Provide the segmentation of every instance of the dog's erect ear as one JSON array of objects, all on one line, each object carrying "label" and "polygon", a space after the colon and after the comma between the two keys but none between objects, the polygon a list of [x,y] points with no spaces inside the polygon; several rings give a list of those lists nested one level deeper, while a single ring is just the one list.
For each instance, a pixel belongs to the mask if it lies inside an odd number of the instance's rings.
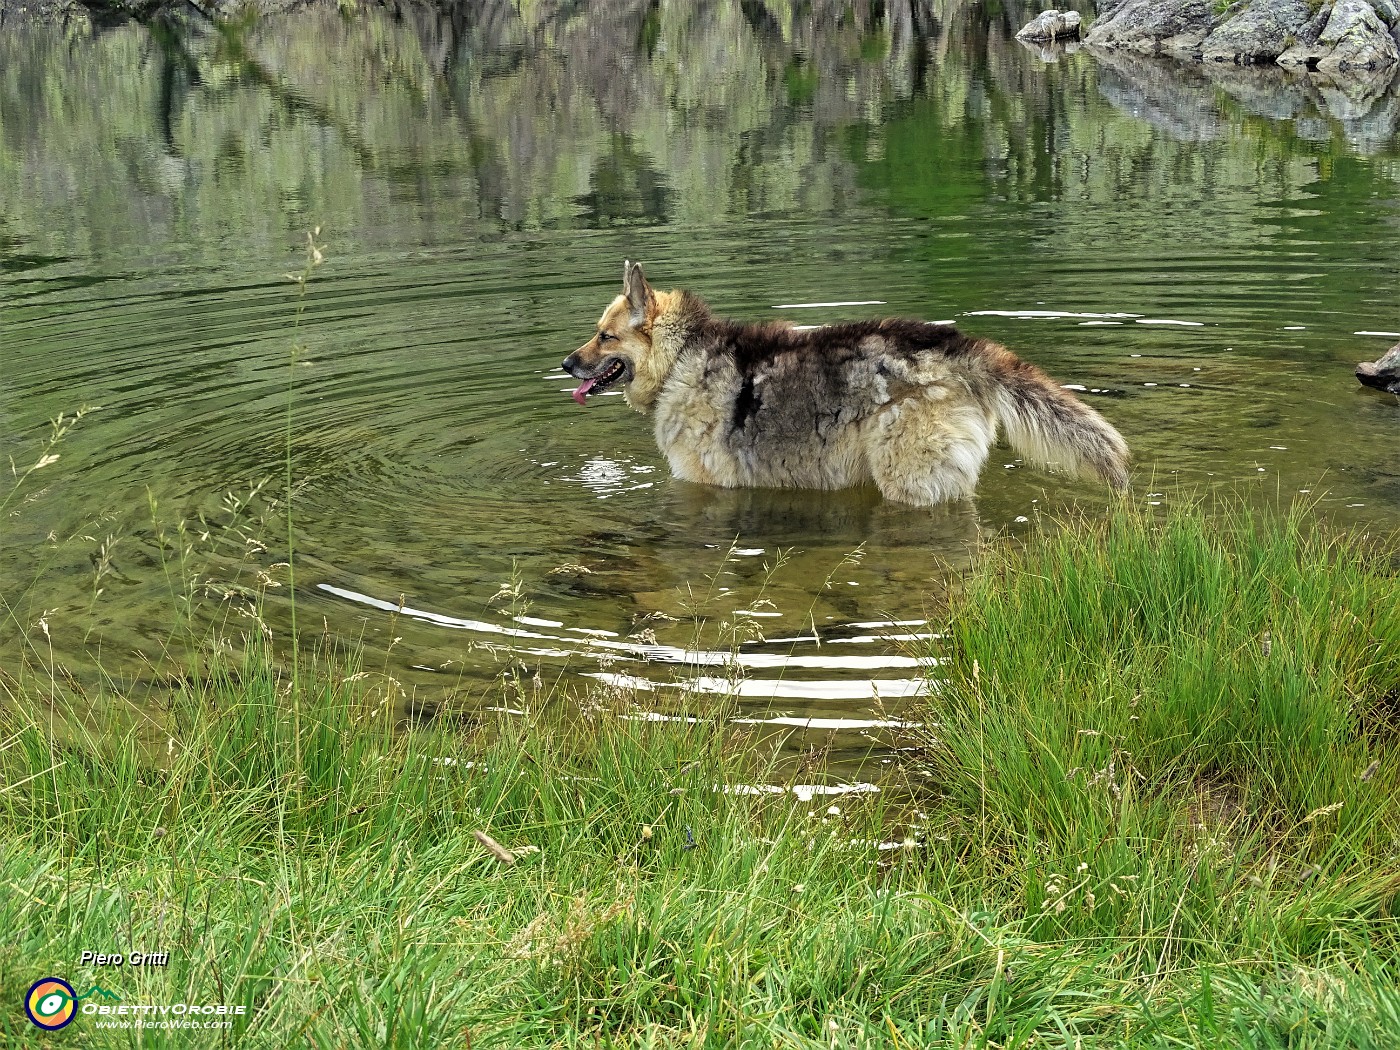
[{"label": "dog's erect ear", "polygon": [[629,322],[634,328],[643,325],[652,312],[654,299],[652,290],[647,282],[641,266],[624,261],[624,294],[627,299],[630,313]]}]

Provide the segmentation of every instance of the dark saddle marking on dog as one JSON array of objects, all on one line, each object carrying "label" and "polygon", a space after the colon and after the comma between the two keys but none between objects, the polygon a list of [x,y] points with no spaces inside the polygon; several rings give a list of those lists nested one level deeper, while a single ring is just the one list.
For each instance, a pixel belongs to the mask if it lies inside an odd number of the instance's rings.
[{"label": "dark saddle marking on dog", "polygon": [[762,396],[756,392],[754,378],[751,374],[743,378],[741,387],[735,398],[732,419],[732,428],[736,431],[743,430],[749,421],[755,416],[762,406],[763,402]]}]

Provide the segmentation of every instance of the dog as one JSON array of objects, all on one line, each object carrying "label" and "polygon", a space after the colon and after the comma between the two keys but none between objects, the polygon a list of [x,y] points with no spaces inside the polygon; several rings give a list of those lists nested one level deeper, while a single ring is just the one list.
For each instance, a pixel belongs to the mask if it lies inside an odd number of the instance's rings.
[{"label": "dog", "polygon": [[632,408],[653,415],[656,441],[677,478],[708,485],[833,489],[874,483],[886,499],[925,506],[970,497],[1000,430],[1019,454],[1039,466],[1094,477],[1119,490],[1128,486],[1129,449],[1121,434],[1099,414],[1059,386],[1046,373],[993,342],[964,335],[952,326],[905,319],[871,320],[800,330],[785,322],[746,324],[715,317],[701,299],[686,291],[654,292],[639,265],[624,261],[623,291],[605,308],[592,338],[565,359],[561,367],[582,383],[571,395],[582,406],[587,397],[619,385]]}]

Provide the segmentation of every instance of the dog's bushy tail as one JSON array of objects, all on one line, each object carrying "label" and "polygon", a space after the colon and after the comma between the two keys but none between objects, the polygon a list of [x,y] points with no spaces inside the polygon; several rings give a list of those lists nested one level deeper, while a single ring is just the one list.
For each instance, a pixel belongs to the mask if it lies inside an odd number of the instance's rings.
[{"label": "dog's bushy tail", "polygon": [[1097,478],[1120,490],[1128,486],[1129,449],[1121,434],[1096,411],[1056,384],[1045,372],[1023,360],[1015,359],[998,369],[999,413],[1007,440],[1018,453],[1038,466]]}]

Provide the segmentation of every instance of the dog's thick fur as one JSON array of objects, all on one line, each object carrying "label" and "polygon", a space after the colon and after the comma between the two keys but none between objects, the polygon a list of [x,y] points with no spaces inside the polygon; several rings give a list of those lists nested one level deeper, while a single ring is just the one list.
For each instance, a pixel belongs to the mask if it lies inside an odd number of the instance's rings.
[{"label": "dog's thick fur", "polygon": [[686,291],[654,292],[638,264],[624,263],[624,291],[604,310],[594,337],[564,360],[563,369],[584,382],[573,395],[581,405],[587,395],[619,382],[631,407],[654,415],[656,441],[679,479],[727,487],[765,486],[833,489],[873,482],[888,499],[926,505],[970,496],[1000,428],[1016,452],[1038,465],[1096,477],[1119,489],[1127,485],[1129,452],[1121,435],[1100,415],[1060,387],[1042,371],[993,342],[968,337],[952,327],[902,319],[857,322],[799,331],[787,323],[741,324],[714,317],[702,301]]}]

